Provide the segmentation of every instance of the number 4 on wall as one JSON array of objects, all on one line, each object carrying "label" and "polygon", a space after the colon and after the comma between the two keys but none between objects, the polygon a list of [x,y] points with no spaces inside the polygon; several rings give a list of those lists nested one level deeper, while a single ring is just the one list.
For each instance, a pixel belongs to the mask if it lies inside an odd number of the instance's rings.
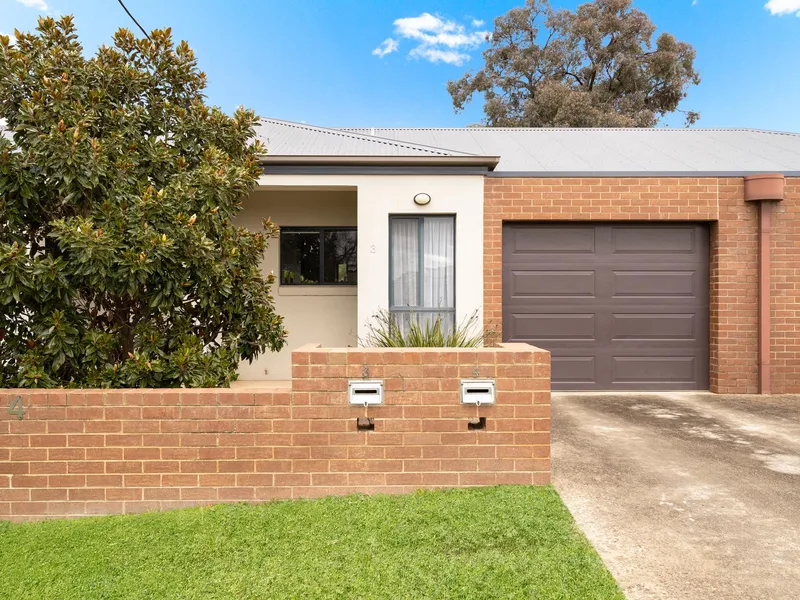
[{"label": "number 4 on wall", "polygon": [[24,410],[23,402],[21,397],[17,396],[10,402],[8,410],[8,414],[16,415],[20,421],[23,417],[25,411]]}]

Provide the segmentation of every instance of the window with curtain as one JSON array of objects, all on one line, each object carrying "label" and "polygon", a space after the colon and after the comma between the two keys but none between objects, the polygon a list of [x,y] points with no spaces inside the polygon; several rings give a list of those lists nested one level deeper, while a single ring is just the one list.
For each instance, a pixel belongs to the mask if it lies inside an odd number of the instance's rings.
[{"label": "window with curtain", "polygon": [[449,329],[455,321],[455,216],[427,216],[423,217],[401,216],[391,216],[390,221],[390,311],[404,329],[412,319],[434,319],[440,315],[443,323]]}]

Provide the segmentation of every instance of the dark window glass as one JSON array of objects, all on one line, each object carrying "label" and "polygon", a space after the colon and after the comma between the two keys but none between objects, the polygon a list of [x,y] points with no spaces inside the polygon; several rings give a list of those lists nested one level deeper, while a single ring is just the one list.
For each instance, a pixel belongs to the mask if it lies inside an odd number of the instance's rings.
[{"label": "dark window glass", "polygon": [[280,235],[280,264],[281,268],[280,281],[282,285],[350,284],[354,286],[357,282],[357,263],[356,242],[357,238],[355,229],[319,228],[282,228]]},{"label": "dark window glass", "polygon": [[327,284],[357,284],[357,239],[355,230],[326,230],[322,233],[324,237],[323,254],[323,282]]},{"label": "dark window glass", "polygon": [[320,271],[320,236],[318,231],[294,230],[296,231],[282,231],[280,240],[281,264],[281,283],[285,285],[292,284],[314,284],[319,283]]}]

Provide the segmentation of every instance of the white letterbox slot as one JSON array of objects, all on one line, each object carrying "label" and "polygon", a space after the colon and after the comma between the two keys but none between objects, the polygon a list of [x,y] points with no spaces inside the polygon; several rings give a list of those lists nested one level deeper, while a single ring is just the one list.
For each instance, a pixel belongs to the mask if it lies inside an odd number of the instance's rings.
[{"label": "white letterbox slot", "polygon": [[463,404],[486,405],[495,403],[495,380],[461,380],[461,401]]},{"label": "white letterbox slot", "polygon": [[383,396],[384,386],[382,380],[350,380],[348,383],[348,391],[349,403],[355,405],[375,405],[383,403]]}]

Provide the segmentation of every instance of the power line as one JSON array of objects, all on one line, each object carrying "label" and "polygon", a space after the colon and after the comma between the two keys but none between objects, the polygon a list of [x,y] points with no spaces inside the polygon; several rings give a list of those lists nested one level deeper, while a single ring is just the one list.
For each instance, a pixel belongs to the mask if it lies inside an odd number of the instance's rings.
[{"label": "power line", "polygon": [[122,0],[118,0],[119,5],[120,4],[127,14],[139,28],[148,40],[152,41],[150,37],[143,27],[139,23],[136,19],[131,13],[125,5]]}]

